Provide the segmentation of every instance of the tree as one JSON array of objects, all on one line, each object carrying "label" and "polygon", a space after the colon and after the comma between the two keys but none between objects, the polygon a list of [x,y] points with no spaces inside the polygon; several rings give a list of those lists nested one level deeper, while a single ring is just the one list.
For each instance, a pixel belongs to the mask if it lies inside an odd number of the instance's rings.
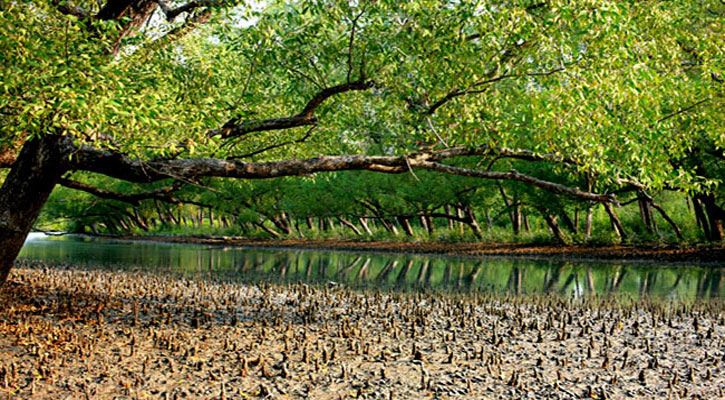
[{"label": "tree", "polygon": [[[93,2],[31,0],[0,5],[1,93],[0,118],[3,128],[0,165],[10,169],[0,191],[0,283],[6,280],[13,262],[50,192],[59,184],[109,198],[170,200],[178,186],[197,185],[204,177],[254,179],[307,175],[327,171],[362,170],[398,174],[421,170],[473,178],[516,181],[556,193],[594,202],[616,203],[616,197],[508,170],[479,167],[486,160],[508,159],[557,165],[563,174],[597,176],[597,188],[628,185],[660,187],[682,169],[659,169],[667,160],[664,148],[677,145],[677,136],[689,131],[690,109],[707,115],[705,129],[722,120],[711,115],[720,103],[722,67],[722,38],[717,35],[724,6],[716,1],[660,4],[586,1],[568,2],[495,1],[487,2],[393,1],[333,2],[303,1],[273,2],[260,11],[223,0],[197,1],[171,5],[162,0],[110,0],[100,6]],[[79,171],[137,183],[166,183],[143,193],[116,193],[76,180]],[[637,162],[630,147],[634,142],[637,150],[648,151],[647,163]],[[705,133],[721,149],[722,129]],[[708,100],[693,106],[682,101],[701,95]],[[695,60],[692,66],[681,64],[683,54]],[[666,129],[665,139],[652,139],[652,134]],[[692,181],[683,176],[681,188]]]}]

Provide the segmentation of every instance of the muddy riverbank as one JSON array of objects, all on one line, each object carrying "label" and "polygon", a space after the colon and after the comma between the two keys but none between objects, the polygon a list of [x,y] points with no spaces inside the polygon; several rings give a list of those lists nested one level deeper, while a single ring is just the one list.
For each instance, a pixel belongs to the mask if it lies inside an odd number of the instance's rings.
[{"label": "muddy riverbank", "polygon": [[336,285],[248,285],[159,274],[25,264],[14,270],[9,284],[0,292],[0,399],[248,399],[324,399],[519,398],[523,399],[626,398],[722,398],[725,386],[724,307],[721,300],[669,303],[665,301],[528,296],[516,297],[352,290]]}]

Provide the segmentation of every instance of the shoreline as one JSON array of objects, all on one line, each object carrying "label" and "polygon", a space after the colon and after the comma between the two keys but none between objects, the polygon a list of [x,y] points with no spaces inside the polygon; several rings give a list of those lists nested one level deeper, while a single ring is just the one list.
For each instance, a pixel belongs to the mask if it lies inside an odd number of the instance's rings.
[{"label": "shoreline", "polygon": [[391,254],[433,255],[457,257],[497,257],[560,261],[603,262],[618,262],[684,264],[720,267],[725,267],[725,246],[679,247],[669,246],[659,247],[639,245],[571,245],[459,242],[455,243],[433,242],[419,242],[360,241],[352,239],[253,239],[241,237],[198,235],[181,236],[171,235],[85,235],[91,237],[138,241],[189,244],[222,245],[244,247],[298,249],[306,250],[368,252]]}]

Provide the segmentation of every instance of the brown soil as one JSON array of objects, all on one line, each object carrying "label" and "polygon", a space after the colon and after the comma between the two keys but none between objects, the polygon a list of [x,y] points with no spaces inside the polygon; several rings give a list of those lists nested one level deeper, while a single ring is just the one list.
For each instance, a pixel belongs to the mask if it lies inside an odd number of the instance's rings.
[{"label": "brown soil", "polygon": [[647,302],[619,303],[612,299],[563,299],[555,297],[505,298],[422,293],[389,293],[354,291],[339,286],[313,287],[308,286],[242,285],[143,273],[103,271],[36,265],[18,267],[0,294],[0,399],[356,399],[455,399],[694,398],[705,399],[722,398],[725,386],[724,309],[721,301],[683,305]]},{"label": "brown soil", "polygon": [[623,260],[673,262],[688,262],[725,265],[725,246],[679,247],[661,247],[626,245],[593,246],[587,245],[551,245],[472,243],[406,242],[360,241],[339,239],[319,240],[293,239],[269,240],[216,236],[195,236],[118,236],[118,238],[151,241],[227,245],[257,247],[281,247],[332,250],[387,252],[473,256],[500,256],[534,258],[549,258],[591,260]]}]

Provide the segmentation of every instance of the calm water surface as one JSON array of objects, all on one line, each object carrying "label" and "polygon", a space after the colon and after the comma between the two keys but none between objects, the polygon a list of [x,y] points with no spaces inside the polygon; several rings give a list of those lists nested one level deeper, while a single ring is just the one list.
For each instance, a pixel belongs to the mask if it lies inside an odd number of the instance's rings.
[{"label": "calm water surface", "polygon": [[710,267],[633,263],[609,263],[547,261],[501,258],[456,257],[355,252],[233,247],[125,241],[74,236],[49,237],[41,234],[31,234],[20,255],[20,259],[36,259],[66,264],[76,264],[106,268],[160,271],[200,277],[248,282],[333,282],[353,287],[378,287],[386,289],[417,290],[476,291],[515,294],[554,293],[574,296],[615,293],[637,297],[646,296],[675,299],[718,298],[725,294],[723,279],[724,267]]}]

